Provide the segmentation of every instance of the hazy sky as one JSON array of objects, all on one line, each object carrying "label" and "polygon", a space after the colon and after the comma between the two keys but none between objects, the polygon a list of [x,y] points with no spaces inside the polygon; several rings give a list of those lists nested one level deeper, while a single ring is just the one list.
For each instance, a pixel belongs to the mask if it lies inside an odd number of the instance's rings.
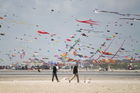
[{"label": "hazy sky", "polygon": [[[114,34],[116,36],[112,44],[108,50],[110,52],[115,53],[121,45],[124,40],[126,40],[123,47],[126,50],[118,53],[123,56],[134,56],[135,53],[140,54],[140,37],[139,39],[140,33],[140,20],[135,20],[119,19],[122,18],[135,18],[140,19],[140,16],[124,16],[108,13],[95,13],[94,10],[96,9],[110,11],[118,12],[124,14],[140,14],[140,0],[0,0],[0,17],[5,18],[0,20],[0,33],[5,33],[5,35],[0,35],[0,64],[9,64],[24,61],[22,60],[27,60],[30,58],[36,57],[40,59],[45,58],[50,58],[43,61],[59,61],[54,55],[59,55],[59,56],[63,53],[68,51],[69,47],[66,49],[66,44],[70,45],[70,46],[74,44],[75,40],[80,39],[80,43],[74,48],[76,49],[81,48],[81,50],[77,50],[77,52],[83,55],[87,56],[91,56],[90,52],[95,52],[105,41],[107,45],[102,48],[104,49],[108,46],[111,41],[107,41],[105,37],[110,37]],[[77,22],[76,20],[88,20],[90,19],[97,21],[98,25],[91,26],[87,24]],[[92,32],[88,33],[87,31],[77,32],[80,28],[89,30],[103,32],[99,33]],[[39,30],[51,33],[48,35],[41,35],[36,32]],[[18,56],[22,53],[24,49],[26,55],[22,59]],[[76,59],[85,59],[83,58],[75,57],[69,52],[69,56]],[[82,36],[81,33],[85,33],[88,37]],[[74,38],[70,38],[72,34],[76,36]],[[73,40],[69,42],[65,39],[70,39]],[[9,57],[13,57],[10,61]],[[51,37],[52,34],[57,34]],[[107,32],[108,29],[111,32]],[[95,49],[87,48],[91,47]],[[14,57],[11,56],[14,55]]]}]

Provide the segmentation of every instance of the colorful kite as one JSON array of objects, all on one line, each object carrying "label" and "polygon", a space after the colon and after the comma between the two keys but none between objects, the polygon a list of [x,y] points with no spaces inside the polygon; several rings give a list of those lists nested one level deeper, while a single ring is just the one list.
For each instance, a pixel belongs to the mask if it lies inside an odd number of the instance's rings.
[{"label": "colorful kite", "polygon": [[112,53],[103,51],[99,52],[105,55],[112,55]]},{"label": "colorful kite", "polygon": [[115,63],[116,61],[117,60],[109,59],[104,59],[100,60],[100,62],[111,63]]},{"label": "colorful kite", "polygon": [[70,62],[81,62],[79,60],[71,59],[73,58],[66,57],[67,61]]},{"label": "colorful kite", "polygon": [[62,57],[66,57],[67,55],[67,53],[65,53],[61,54]]}]

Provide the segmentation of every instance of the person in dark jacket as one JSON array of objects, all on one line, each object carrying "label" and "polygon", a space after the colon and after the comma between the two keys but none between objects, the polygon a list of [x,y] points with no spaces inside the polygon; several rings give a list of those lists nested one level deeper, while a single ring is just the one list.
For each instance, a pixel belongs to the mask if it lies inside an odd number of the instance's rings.
[{"label": "person in dark jacket", "polygon": [[53,66],[52,79],[52,83],[54,80],[54,76],[56,79],[58,83],[59,81],[57,75],[57,66],[56,68],[57,65],[57,64]]},{"label": "person in dark jacket", "polygon": [[77,78],[77,83],[79,83],[79,79],[78,70],[78,65],[76,64],[73,69],[73,77],[69,80],[69,84],[75,77],[76,75]]}]

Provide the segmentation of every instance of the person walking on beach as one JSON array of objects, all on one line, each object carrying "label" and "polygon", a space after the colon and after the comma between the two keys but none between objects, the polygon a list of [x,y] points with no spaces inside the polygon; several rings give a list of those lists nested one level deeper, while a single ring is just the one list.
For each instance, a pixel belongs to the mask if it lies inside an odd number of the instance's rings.
[{"label": "person walking on beach", "polygon": [[79,83],[79,79],[78,70],[78,64],[76,64],[73,69],[73,77],[69,80],[69,84],[76,76],[77,78],[77,83]]},{"label": "person walking on beach", "polygon": [[57,75],[57,65],[56,63],[53,67],[52,78],[52,83],[54,80],[54,76],[56,79],[58,83],[59,81]]},{"label": "person walking on beach", "polygon": [[37,68],[38,72],[42,72],[40,70],[40,67],[38,65]]}]

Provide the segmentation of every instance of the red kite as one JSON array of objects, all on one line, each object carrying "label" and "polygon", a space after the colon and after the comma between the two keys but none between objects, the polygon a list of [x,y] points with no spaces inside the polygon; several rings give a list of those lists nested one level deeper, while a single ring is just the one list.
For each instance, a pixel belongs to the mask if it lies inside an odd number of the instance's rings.
[{"label": "red kite", "polygon": [[106,40],[113,40],[110,38],[106,38]]},{"label": "red kite", "polygon": [[68,41],[72,41],[70,39],[66,39]]},{"label": "red kite", "polygon": [[38,30],[37,32],[40,34],[48,34],[50,33]]},{"label": "red kite", "polygon": [[101,51],[102,54],[107,55],[112,55],[112,53],[103,51]]}]

